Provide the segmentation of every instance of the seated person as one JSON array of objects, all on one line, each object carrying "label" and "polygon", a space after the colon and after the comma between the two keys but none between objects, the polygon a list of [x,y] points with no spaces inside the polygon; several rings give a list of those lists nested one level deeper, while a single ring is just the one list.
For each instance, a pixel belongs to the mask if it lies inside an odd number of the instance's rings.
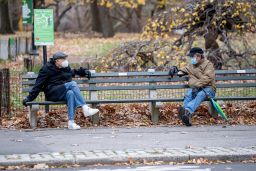
[{"label": "seated person", "polygon": [[91,75],[90,71],[81,67],[78,69],[70,69],[67,57],[69,56],[61,52],[56,52],[52,57],[48,63],[43,66],[40,70],[34,86],[27,97],[23,99],[23,105],[27,106],[27,102],[33,101],[37,97],[39,93],[43,90],[45,94],[47,100],[52,101],[66,101],[68,109],[68,129],[80,129],[80,126],[74,122],[75,109],[78,107],[82,107],[83,113],[85,117],[91,116],[99,112],[99,110],[88,107],[84,99],[76,82],[71,79],[76,75],[85,76],[89,79]]},{"label": "seated person", "polygon": [[183,68],[179,69],[175,66],[171,67],[169,73],[172,77],[175,75],[181,76],[186,75],[188,75],[189,80],[188,82],[189,88],[184,98],[184,100],[183,105],[185,106],[179,108],[179,116],[183,123],[187,126],[192,126],[191,122],[191,118],[193,114],[199,106],[205,99],[206,101],[206,97],[209,96],[214,99],[216,91],[215,76],[215,72],[213,64],[208,60],[204,58],[204,53],[202,49],[197,47],[193,47],[190,51],[188,55],[190,58],[191,64],[190,64]]}]

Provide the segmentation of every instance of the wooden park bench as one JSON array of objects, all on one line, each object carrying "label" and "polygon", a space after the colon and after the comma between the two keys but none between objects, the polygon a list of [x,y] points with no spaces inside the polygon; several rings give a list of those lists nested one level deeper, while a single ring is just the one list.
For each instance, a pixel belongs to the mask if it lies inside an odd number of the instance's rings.
[{"label": "wooden park bench", "polygon": [[[92,77],[89,81],[85,78],[77,77],[73,79],[79,84],[80,89],[85,95],[86,102],[94,107],[100,104],[115,103],[150,103],[151,118],[153,123],[157,123],[159,116],[159,107],[164,102],[182,102],[185,92],[188,87],[187,83],[188,77],[175,77],[171,79],[168,75],[168,72],[156,72],[152,69],[147,72],[122,72],[100,73],[96,73],[92,71]],[[229,101],[256,100],[256,69],[251,69],[249,70],[220,70],[216,71],[217,93],[216,100],[222,100]],[[44,105],[48,110],[50,105],[62,105],[66,103],[62,101],[57,102],[36,100],[28,103],[29,109],[28,115],[30,124],[33,129],[37,126],[37,112],[39,109],[39,105]],[[23,95],[26,96],[33,86],[37,77],[37,74],[32,73],[28,73],[23,76],[22,89]],[[209,101],[207,101],[208,109],[211,114],[215,115],[214,111]],[[91,117],[94,124],[99,123],[99,115]],[[116,93],[121,91],[121,94]]]}]

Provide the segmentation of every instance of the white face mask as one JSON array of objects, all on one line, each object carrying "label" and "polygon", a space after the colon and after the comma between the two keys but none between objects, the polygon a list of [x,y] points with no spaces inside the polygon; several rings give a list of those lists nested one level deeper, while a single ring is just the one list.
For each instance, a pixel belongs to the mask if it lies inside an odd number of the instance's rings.
[{"label": "white face mask", "polygon": [[62,67],[64,68],[68,67],[69,63],[68,60],[64,60],[61,64]]}]

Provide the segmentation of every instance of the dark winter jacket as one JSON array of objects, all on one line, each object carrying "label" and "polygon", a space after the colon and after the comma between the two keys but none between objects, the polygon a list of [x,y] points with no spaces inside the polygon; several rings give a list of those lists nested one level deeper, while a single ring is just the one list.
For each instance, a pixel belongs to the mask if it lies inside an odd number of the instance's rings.
[{"label": "dark winter jacket", "polygon": [[67,91],[64,84],[68,82],[72,81],[72,77],[76,76],[74,75],[86,76],[81,72],[81,68],[77,70],[75,69],[71,69],[70,67],[62,68],[58,68],[55,64],[55,63],[52,58],[50,61],[41,68],[35,84],[28,96],[28,101],[33,101],[38,95],[41,91],[44,91],[46,98],[46,100],[53,101],[57,101],[62,100],[65,96]]}]

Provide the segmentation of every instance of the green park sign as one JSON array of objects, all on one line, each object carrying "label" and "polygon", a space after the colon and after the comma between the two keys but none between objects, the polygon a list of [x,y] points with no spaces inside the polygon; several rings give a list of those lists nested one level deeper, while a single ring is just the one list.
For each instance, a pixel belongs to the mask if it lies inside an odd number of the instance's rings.
[{"label": "green park sign", "polygon": [[34,9],[34,41],[36,46],[53,45],[54,43],[54,22],[53,13],[53,9]]},{"label": "green park sign", "polygon": [[22,0],[22,23],[25,24],[32,24],[33,8],[33,0]]}]

